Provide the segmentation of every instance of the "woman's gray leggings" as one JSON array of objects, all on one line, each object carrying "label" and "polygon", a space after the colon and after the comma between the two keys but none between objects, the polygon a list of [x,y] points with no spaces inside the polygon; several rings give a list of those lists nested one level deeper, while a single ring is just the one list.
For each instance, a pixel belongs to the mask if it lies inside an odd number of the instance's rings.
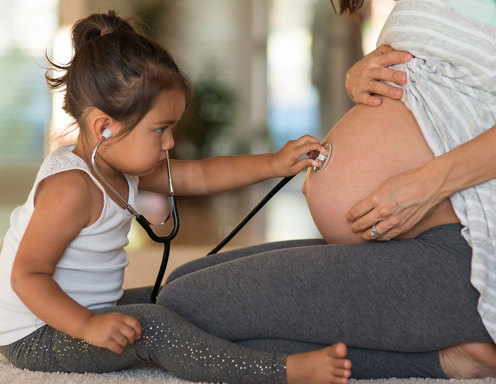
[{"label": "woman's gray leggings", "polygon": [[288,353],[293,353],[317,349],[338,342],[344,342],[350,347],[349,356],[353,363],[352,378],[404,377],[445,377],[439,365],[438,350],[459,343],[479,341],[492,341],[484,327],[477,310],[478,293],[470,283],[471,249],[461,235],[461,226],[456,223],[433,228],[415,239],[348,245],[329,245],[320,240],[308,240],[273,243],[226,252],[202,258],[180,267],[172,273],[159,296],[158,303],[170,308],[205,331],[225,339],[249,346]]}]

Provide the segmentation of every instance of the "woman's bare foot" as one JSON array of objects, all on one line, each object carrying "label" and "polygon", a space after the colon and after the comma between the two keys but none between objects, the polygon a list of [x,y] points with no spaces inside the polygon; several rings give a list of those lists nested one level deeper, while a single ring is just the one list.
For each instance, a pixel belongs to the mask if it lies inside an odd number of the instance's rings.
[{"label": "woman's bare foot", "polygon": [[440,356],[441,367],[447,376],[451,378],[460,379],[480,378],[489,377],[496,377],[496,345],[493,343],[466,343],[444,349],[439,352]]},{"label": "woman's bare foot", "polygon": [[290,384],[346,384],[351,374],[351,361],[346,359],[347,349],[346,345],[342,343],[338,343],[331,346],[315,351],[287,356],[287,383]]}]

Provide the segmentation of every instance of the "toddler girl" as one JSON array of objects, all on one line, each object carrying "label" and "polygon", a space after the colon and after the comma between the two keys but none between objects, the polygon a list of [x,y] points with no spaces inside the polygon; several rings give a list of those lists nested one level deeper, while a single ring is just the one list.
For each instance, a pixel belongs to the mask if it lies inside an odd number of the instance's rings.
[{"label": "toddler girl", "polygon": [[[0,258],[0,350],[15,366],[33,370],[75,372],[102,372],[122,369],[143,361],[157,363],[171,373],[184,379],[244,383],[265,382],[270,383],[345,380],[349,372],[349,362],[341,359],[337,364],[331,357],[346,355],[344,344],[313,353],[289,356],[250,349],[214,337],[195,327],[165,307],[148,303],[149,292],[143,295],[143,290],[123,292],[122,283],[127,260],[124,250],[132,216],[100,180],[90,167],[93,148],[105,136],[95,160],[100,173],[129,204],[134,204],[138,188],[159,193],[168,193],[165,153],[174,146],[173,132],[191,98],[190,85],[169,54],[155,42],[137,33],[129,23],[110,12],[91,16],[76,23],[73,29],[74,57],[67,66],[54,66],[65,71],[63,77],[46,76],[51,89],[65,89],[65,110],[73,117],[79,128],[77,144],[58,148],[45,159],[26,203],[13,211]],[[212,158],[201,161],[171,161],[171,172],[177,194],[207,194],[252,184],[268,178],[296,174],[308,166],[319,165],[310,159],[298,160],[309,151],[322,149],[318,140],[308,135],[287,144],[276,154]]]}]

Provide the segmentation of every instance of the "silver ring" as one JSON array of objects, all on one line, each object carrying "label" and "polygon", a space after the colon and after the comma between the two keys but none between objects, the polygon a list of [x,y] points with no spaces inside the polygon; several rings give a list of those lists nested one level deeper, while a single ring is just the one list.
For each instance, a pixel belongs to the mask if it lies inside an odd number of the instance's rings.
[{"label": "silver ring", "polygon": [[374,238],[381,238],[383,235],[377,232],[376,224],[374,224],[371,229],[370,234],[371,237]]}]

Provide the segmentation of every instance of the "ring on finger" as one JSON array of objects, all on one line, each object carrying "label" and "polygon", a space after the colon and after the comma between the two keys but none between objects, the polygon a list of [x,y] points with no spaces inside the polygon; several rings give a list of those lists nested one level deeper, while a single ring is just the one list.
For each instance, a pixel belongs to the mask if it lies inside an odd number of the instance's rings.
[{"label": "ring on finger", "polygon": [[371,87],[374,82],[374,80],[370,80],[368,83],[368,84],[367,88],[369,92],[372,92]]},{"label": "ring on finger", "polygon": [[371,229],[370,234],[371,237],[374,238],[381,238],[383,235],[378,232],[377,229],[376,224],[374,224]]}]

